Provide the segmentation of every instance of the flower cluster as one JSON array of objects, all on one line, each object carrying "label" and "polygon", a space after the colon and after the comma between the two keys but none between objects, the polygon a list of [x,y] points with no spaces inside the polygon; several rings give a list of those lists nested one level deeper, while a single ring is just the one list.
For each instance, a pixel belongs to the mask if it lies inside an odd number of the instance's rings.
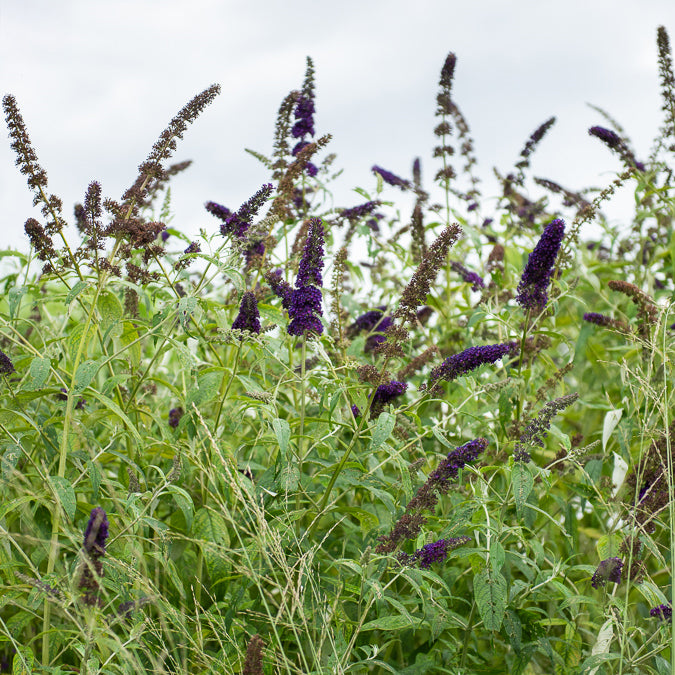
[{"label": "flower cluster", "polygon": [[232,325],[232,329],[244,330],[259,334],[261,330],[260,318],[255,295],[252,292],[248,291],[243,294],[238,315]]},{"label": "flower cluster", "polygon": [[0,375],[8,375],[14,373],[15,369],[10,359],[4,352],[0,351]]},{"label": "flower cluster", "polygon": [[672,607],[669,605],[660,604],[650,610],[650,616],[657,618],[665,622],[672,623]]},{"label": "flower cluster", "polygon": [[321,218],[311,218],[303,254],[299,264],[295,288],[292,292],[288,309],[290,320],[287,331],[290,335],[306,335],[309,331],[320,335],[324,330],[321,322],[322,310],[322,295],[321,291],[324,248],[324,232]]},{"label": "flower cluster", "polygon": [[106,541],[109,535],[109,525],[106,513],[101,507],[97,507],[92,510],[84,533],[83,548],[85,559],[78,586],[81,591],[84,603],[91,606],[101,606],[102,600],[99,596],[100,588],[98,579],[103,576],[103,565],[101,559],[106,553],[105,549]]},{"label": "flower cluster", "polygon": [[417,550],[412,554],[407,554],[403,552],[398,554],[397,559],[402,565],[413,566],[418,566],[423,569],[430,569],[432,564],[436,562],[443,562],[447,557],[449,552],[461,546],[471,542],[471,537],[464,535],[459,537],[443,539],[428,544]]},{"label": "flower cluster", "polygon": [[617,584],[621,583],[621,573],[623,565],[623,561],[617,557],[612,557],[605,560],[601,561],[592,577],[591,582],[592,587],[596,589],[602,586],[605,586],[608,580]]},{"label": "flower cluster", "polygon": [[611,130],[600,126],[594,126],[589,129],[589,135],[593,136],[599,139],[611,150],[619,155],[626,166],[635,168],[641,171],[645,171],[645,165],[636,159],[633,152],[628,146],[625,140],[621,138],[618,134]]},{"label": "flower cluster", "polygon": [[583,314],[583,320],[596,325],[613,329],[623,333],[630,332],[630,328],[626,322],[616,319],[610,317],[599,313],[592,312]]},{"label": "flower cluster", "polygon": [[[272,184],[264,184],[251,198],[242,204],[236,212],[225,217],[220,227],[221,234],[224,236],[232,236],[242,239],[252,223],[253,219],[261,208],[271,195],[274,188]],[[205,207],[213,214],[222,219],[228,210],[210,201]]]},{"label": "flower cluster", "polygon": [[494,363],[510,352],[516,350],[518,346],[517,342],[506,343],[471,347],[461,352],[446,358],[441,365],[432,370],[428,387],[432,393],[439,391],[437,385],[438,380],[451,381],[485,364]]},{"label": "flower cluster", "polygon": [[453,261],[450,263],[452,269],[459,274],[466,283],[471,283],[473,292],[485,287],[484,281],[478,274],[469,270],[458,261]]},{"label": "flower cluster", "polygon": [[378,166],[374,165],[371,169],[374,173],[380,176],[382,180],[392,186],[399,187],[404,191],[410,188],[411,184],[408,180],[403,179],[389,171]]},{"label": "flower cluster", "polygon": [[[314,122],[313,116],[315,112],[314,95],[314,72],[312,59],[307,56],[307,68],[302,90],[298,96],[294,112],[296,121],[291,130],[291,134],[293,138],[300,139],[294,147],[292,151],[292,155],[297,157],[311,142],[304,137],[314,137],[315,133]],[[314,177],[318,172],[317,167],[311,162],[307,162],[305,166],[308,175]]]},{"label": "flower cluster", "polygon": [[399,381],[391,380],[392,381],[379,385],[374,394],[370,410],[371,416],[378,416],[385,406],[404,393],[407,389],[407,383]]},{"label": "flower cluster", "polygon": [[178,408],[173,408],[169,411],[168,418],[169,418],[168,422],[169,426],[173,428],[177,428],[182,417],[184,413],[183,407],[176,407]]},{"label": "flower cluster", "polygon": [[370,352],[379,344],[385,341],[384,333],[393,323],[392,317],[384,314],[386,310],[386,306],[382,305],[359,316],[347,329],[348,335],[353,336],[362,331],[366,331],[371,334],[367,338],[364,349],[366,353]]},{"label": "flower cluster", "polygon": [[544,309],[548,298],[548,287],[556,258],[558,254],[565,230],[564,222],[560,219],[556,219],[547,225],[539,241],[534,249],[530,254],[518,287],[517,301],[523,308],[539,312]]},{"label": "flower cluster", "polygon": [[252,636],[252,637],[248,644],[243,668],[242,675],[263,675],[263,669],[262,654],[265,644],[260,635],[257,634]]},{"label": "flower cluster", "polygon": [[351,208],[342,209],[339,214],[341,218],[349,220],[357,220],[373,212],[381,203],[380,201],[369,201]]},{"label": "flower cluster", "polygon": [[577,400],[579,395],[575,392],[555,399],[545,404],[534,419],[530,422],[521,436],[514,452],[514,461],[529,462],[531,458],[524,445],[535,445],[544,448],[544,439],[548,434],[553,417]]},{"label": "flower cluster", "polygon": [[402,541],[417,537],[427,519],[421,512],[433,510],[438,502],[438,494],[446,494],[450,487],[451,481],[456,478],[460,470],[473,461],[487,448],[488,442],[483,438],[478,438],[463,445],[450,452],[447,456],[431,474],[425,483],[418,490],[408,504],[404,513],[398,520],[389,535],[379,537],[379,543],[375,550],[379,553],[391,553]]},{"label": "flower cluster", "polygon": [[282,307],[287,310],[290,306],[291,299],[293,292],[293,288],[289,283],[282,279],[282,270],[276,270],[266,274],[265,278],[274,294],[282,300]]}]

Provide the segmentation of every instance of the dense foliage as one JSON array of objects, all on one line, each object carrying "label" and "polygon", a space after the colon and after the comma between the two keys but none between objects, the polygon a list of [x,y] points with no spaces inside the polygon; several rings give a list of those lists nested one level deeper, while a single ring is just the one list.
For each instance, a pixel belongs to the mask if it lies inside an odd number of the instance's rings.
[{"label": "dense foliage", "polygon": [[[68,237],[62,202],[51,193],[14,97],[3,98],[11,142],[43,217],[25,222],[31,252],[5,251],[0,306],[0,578],[0,671],[58,673],[672,673],[673,465],[673,293],[675,289],[675,83],[668,34],[659,27],[658,44],[664,120],[649,157],[638,157],[616,122],[589,131],[615,153],[622,172],[604,189],[573,190],[530,174],[530,155],[556,120],[545,121],[528,140],[496,203],[482,198],[468,125],[451,94],[457,59],[449,54],[439,80],[433,183],[425,184],[419,159],[406,179],[374,165],[374,183],[357,204],[329,207],[334,156],[322,154],[331,136],[316,136],[314,68],[309,58],[304,85],[281,102],[271,156],[251,151],[270,171],[270,181],[239,207],[207,202],[203,233],[193,242],[172,222],[169,179],[189,163],[167,165],[179,139],[220,90],[215,85],[195,97],[169,123],[121,200],[105,199],[94,181],[74,213],[80,238]],[[601,208],[618,187],[634,189],[636,210],[620,233],[608,227]],[[414,194],[413,212],[402,216],[393,206],[399,191]],[[602,236],[586,237],[591,223]]]}]

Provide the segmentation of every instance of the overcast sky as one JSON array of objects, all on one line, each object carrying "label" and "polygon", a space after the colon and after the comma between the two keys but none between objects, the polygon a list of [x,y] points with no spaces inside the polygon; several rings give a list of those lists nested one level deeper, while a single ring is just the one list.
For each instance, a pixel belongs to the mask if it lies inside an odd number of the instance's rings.
[{"label": "overcast sky", "polygon": [[[193,159],[193,166],[173,182],[174,226],[193,233],[201,227],[217,229],[217,221],[202,208],[209,199],[236,208],[270,179],[266,169],[243,150],[248,147],[267,154],[271,150],[276,112],[285,94],[302,86],[306,55],[313,57],[316,70],[316,132],[334,135],[328,151],[337,153],[336,167],[345,169],[336,188],[335,206],[351,206],[362,201],[352,188],[374,189],[373,163],[408,177],[413,159],[420,155],[427,187],[438,166],[432,158],[435,100],[440,70],[449,50],[457,54],[453,96],[470,125],[486,195],[495,194],[492,167],[508,172],[533,129],[554,114],[558,120],[532,159],[533,172],[574,189],[608,183],[621,164],[597,139],[587,136],[589,126],[606,123],[586,102],[605,108],[628,131],[639,159],[647,156],[661,121],[656,43],[656,26],[665,25],[675,45],[675,2],[671,0],[568,0],[564,3],[547,0],[341,0],[335,3],[318,0],[0,0],[0,93],[15,95],[40,161],[49,176],[49,190],[63,198],[65,216],[72,222],[72,208],[93,178],[101,182],[105,196],[119,198],[136,176],[137,168],[168,121],[195,94],[216,81],[224,90],[180,141],[173,160]],[[27,217],[40,215],[18,167],[5,130],[0,141],[0,191],[2,244],[28,249],[22,227]],[[609,213],[618,222],[632,201],[626,193]]]}]

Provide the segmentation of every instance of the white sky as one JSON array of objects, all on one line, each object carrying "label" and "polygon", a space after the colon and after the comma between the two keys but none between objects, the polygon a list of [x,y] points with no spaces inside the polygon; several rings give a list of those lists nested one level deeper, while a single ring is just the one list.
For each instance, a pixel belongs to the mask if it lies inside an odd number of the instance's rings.
[{"label": "white sky", "polygon": [[[496,195],[492,166],[508,172],[533,129],[554,114],[558,120],[532,158],[533,174],[550,178],[571,189],[608,183],[621,164],[598,140],[587,135],[589,126],[607,123],[585,103],[600,105],[622,124],[633,141],[638,159],[646,157],[663,118],[660,107],[656,41],[657,25],[665,25],[675,46],[675,2],[671,0],[568,0],[564,3],[547,0],[341,0],[332,3],[315,0],[0,0],[0,96],[10,92],[16,97],[40,161],[49,176],[49,190],[62,198],[67,220],[92,179],[100,180],[105,195],[118,199],[135,178],[137,168],[168,121],[196,93],[217,81],[224,91],[187,132],[172,160],[194,159],[193,167],[173,181],[174,226],[194,233],[201,227],[216,230],[219,223],[202,208],[209,199],[235,209],[270,179],[267,172],[244,148],[270,153],[277,109],[285,94],[302,86],[307,54],[314,59],[316,70],[316,132],[334,135],[328,151],[339,155],[334,166],[345,170],[335,190],[337,206],[352,206],[362,201],[352,188],[374,189],[373,163],[409,178],[413,159],[420,155],[427,189],[438,165],[432,158],[435,101],[440,70],[449,50],[457,54],[453,96],[471,126],[485,195]],[[3,244],[28,249],[22,225],[29,216],[40,217],[24,178],[19,172],[5,132],[0,140],[0,230]],[[625,194],[609,214],[630,216],[631,194]],[[400,198],[393,187],[384,197]]]}]

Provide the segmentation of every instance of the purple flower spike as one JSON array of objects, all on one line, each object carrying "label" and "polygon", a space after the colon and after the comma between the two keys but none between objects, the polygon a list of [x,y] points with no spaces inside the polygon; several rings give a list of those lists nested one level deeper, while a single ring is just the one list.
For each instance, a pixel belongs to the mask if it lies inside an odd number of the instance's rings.
[{"label": "purple flower spike", "polygon": [[207,202],[205,205],[206,210],[210,213],[218,218],[224,223],[226,222],[228,218],[232,215],[232,211],[226,207],[214,202]]},{"label": "purple flower spike", "polygon": [[[274,188],[272,184],[266,184],[240,207],[237,212],[232,214],[226,218],[220,228],[222,236],[232,235],[242,239],[252,223],[253,219],[264,204],[269,198]],[[210,207],[208,203],[207,211]],[[216,215],[221,216],[211,211]]]},{"label": "purple flower spike", "polygon": [[105,554],[105,547],[109,532],[109,525],[106,513],[101,507],[96,507],[91,511],[90,516],[85,532],[83,546],[85,552],[93,559],[97,559]]},{"label": "purple flower spike", "polygon": [[282,279],[282,270],[275,270],[275,271],[267,274],[266,279],[272,290],[277,297],[281,298],[282,302],[282,307],[289,310],[293,289],[286,281]]},{"label": "purple flower spike", "polygon": [[407,383],[393,380],[389,382],[381,385],[377,389],[373,398],[372,408],[378,408],[378,409],[391,402],[396,398],[402,395],[407,389]]},{"label": "purple flower spike", "polygon": [[443,494],[447,492],[450,482],[456,478],[460,469],[476,460],[478,456],[487,448],[488,443],[486,439],[482,438],[472,440],[450,452],[447,456],[430,475],[428,481],[437,490]]},{"label": "purple flower spike", "polygon": [[411,566],[416,564],[423,569],[430,569],[433,563],[438,562],[442,562],[447,558],[449,551],[472,541],[469,536],[464,535],[456,538],[442,539],[424,546],[409,556],[403,553],[399,555],[399,562]]},{"label": "purple flower spike", "polygon": [[255,296],[252,292],[248,291],[243,294],[238,315],[232,325],[232,329],[236,329],[249,331],[253,333],[259,334],[261,330],[261,326],[259,317],[259,313]]},{"label": "purple flower spike", "polygon": [[172,408],[169,412],[169,418],[168,422],[169,426],[173,428],[177,428],[182,417],[185,411],[180,407]]},{"label": "purple flower spike", "polygon": [[[315,110],[314,102],[309,96],[301,95],[297,104],[295,111],[296,122],[293,127],[291,133],[294,138],[301,138],[307,135],[314,136],[315,132],[313,117]],[[297,155],[295,151],[292,154]]]},{"label": "purple flower spike", "polygon": [[637,160],[627,144],[618,134],[611,130],[600,126],[594,126],[589,129],[589,134],[598,138],[608,147],[613,151],[618,154],[627,166],[632,166],[641,171],[645,171],[645,165]]},{"label": "purple flower spike", "polygon": [[669,605],[660,604],[650,610],[650,616],[658,618],[665,622],[672,623],[672,607]]},{"label": "purple flower spike", "polygon": [[340,217],[350,220],[356,220],[373,212],[382,202],[377,201],[368,201],[358,206],[340,210]]},{"label": "purple flower spike", "polygon": [[305,335],[309,331],[320,335],[323,331],[323,326],[320,319],[322,315],[322,295],[321,291],[324,248],[324,231],[321,219],[317,218],[311,218],[303,254],[299,264],[295,287],[292,293],[288,310],[291,320],[286,331],[292,335]]},{"label": "purple flower spike", "polygon": [[433,386],[439,380],[451,381],[462,375],[474,370],[482,365],[496,362],[519,345],[515,342],[472,347],[446,358],[442,364],[431,371],[430,382]]},{"label": "purple flower spike", "polygon": [[601,561],[592,577],[591,583],[592,587],[596,589],[605,585],[608,580],[617,584],[621,583],[621,572],[623,565],[623,561],[617,557],[613,557],[605,560]]},{"label": "purple flower spike", "polygon": [[560,219],[556,219],[547,225],[539,241],[533,251],[529,255],[518,289],[517,302],[525,309],[537,311],[543,310],[548,299],[548,287],[554,266],[564,234],[564,222]]},{"label": "purple flower spike", "polygon": [[8,375],[14,373],[15,369],[10,359],[4,352],[0,351],[0,375]]},{"label": "purple flower spike", "polygon": [[485,287],[484,280],[478,274],[469,270],[459,262],[453,261],[451,264],[451,268],[458,273],[466,283],[471,283],[473,292]]},{"label": "purple flower spike", "polygon": [[371,170],[375,173],[380,175],[383,181],[395,187],[400,187],[404,191],[410,188],[410,182],[401,178],[394,174],[376,165],[374,165]]}]

